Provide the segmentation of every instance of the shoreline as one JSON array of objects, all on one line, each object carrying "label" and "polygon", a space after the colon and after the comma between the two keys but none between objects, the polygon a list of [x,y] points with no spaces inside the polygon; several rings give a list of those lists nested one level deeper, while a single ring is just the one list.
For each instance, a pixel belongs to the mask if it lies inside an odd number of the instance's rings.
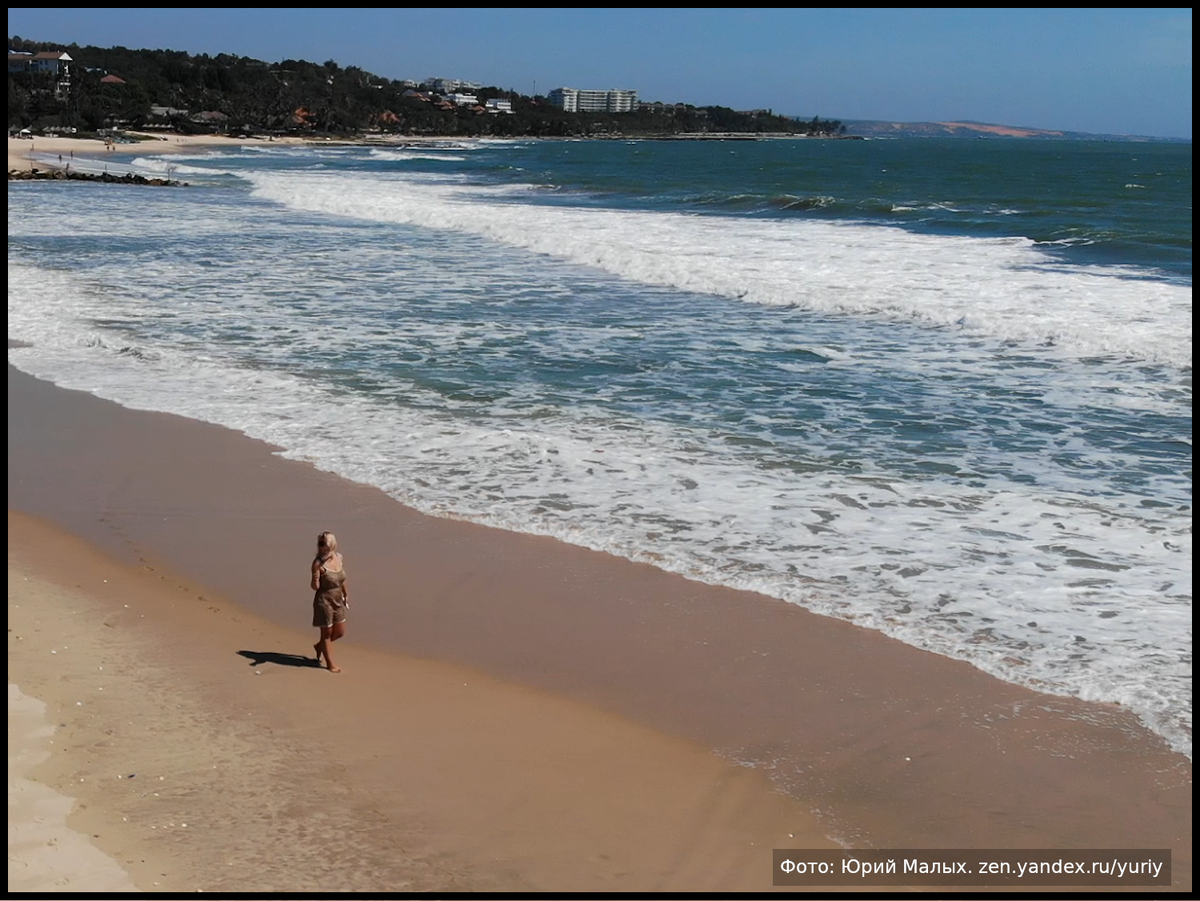
[{"label": "shoreline", "polygon": [[[81,161],[124,160],[141,153],[176,153],[263,144],[269,143],[265,140],[229,138],[209,135],[191,136],[172,135],[173,141],[164,136],[155,136],[154,140],[139,141],[132,144],[107,145],[104,141],[97,139],[58,137],[37,137],[30,139],[8,138],[8,171],[27,171],[35,166],[34,156],[57,155],[62,157],[61,165],[52,160],[39,159],[35,162],[46,169],[59,169],[74,161],[77,152]],[[278,143],[298,143],[289,139]]]},{"label": "shoreline", "polygon": [[[57,170],[78,159],[84,162],[124,161],[142,154],[154,155],[204,152],[232,148],[266,146],[330,146],[338,144],[376,146],[418,146],[455,140],[449,137],[404,136],[393,141],[382,138],[365,138],[353,141],[346,140],[292,137],[266,138],[252,137],[238,138],[216,135],[164,135],[151,133],[131,132],[145,138],[134,142],[110,145],[99,139],[39,136],[32,139],[8,138],[8,171],[28,171],[36,165],[49,170]],[[44,157],[62,156],[62,163]]]},{"label": "shoreline", "polygon": [[269,621],[297,623],[297,588],[279,584],[316,531],[329,527],[342,538],[356,600],[347,648],[445,661],[614,714],[760,768],[777,788],[818,813],[820,831],[852,847],[1171,847],[1175,888],[1190,887],[1190,765],[1120,707],[1045,696],[1001,682],[971,667],[761,596],[695,583],[652,568],[545,539],[423,516],[370,489],[274,456],[268,446],[224,429],[163,414],[138,412],[26,377],[10,367],[10,507],[44,517],[126,561],[155,558],[212,590],[207,560],[227,558],[243,542],[253,541],[256,556],[228,574],[231,600]]},{"label": "shoreline", "polygon": [[[280,136],[282,137],[231,137],[219,135],[166,135],[149,132],[129,132],[145,138],[133,143],[108,146],[103,140],[54,136],[39,136],[32,139],[8,138],[8,171],[27,172],[36,165],[32,155],[43,157],[37,163],[49,170],[58,170],[74,160],[75,151],[88,161],[121,160],[141,154],[174,154],[248,146],[359,146],[397,148],[416,148],[481,140],[478,136],[446,135],[364,135],[354,138]],[[524,136],[490,140],[597,140],[694,141],[869,140],[858,136],[817,136],[777,133],[702,133],[698,134],[636,135],[611,135],[563,138]],[[62,163],[44,159],[45,155],[64,155]]]}]

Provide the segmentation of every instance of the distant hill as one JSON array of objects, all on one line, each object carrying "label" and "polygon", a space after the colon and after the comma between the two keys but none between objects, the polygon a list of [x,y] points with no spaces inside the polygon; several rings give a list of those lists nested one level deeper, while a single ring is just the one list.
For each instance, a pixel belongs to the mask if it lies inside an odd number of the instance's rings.
[{"label": "distant hill", "polygon": [[922,122],[894,122],[875,120],[843,120],[847,134],[873,138],[890,137],[948,137],[984,139],[1001,138],[1031,138],[1061,140],[1093,140],[1155,142],[1189,142],[1183,139],[1111,134],[1101,134],[1020,127],[968,121]]}]

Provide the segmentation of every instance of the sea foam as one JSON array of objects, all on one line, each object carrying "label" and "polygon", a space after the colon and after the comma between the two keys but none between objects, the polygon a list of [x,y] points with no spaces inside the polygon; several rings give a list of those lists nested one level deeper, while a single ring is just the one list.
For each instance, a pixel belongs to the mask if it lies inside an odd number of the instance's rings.
[{"label": "sea foam", "polygon": [[584,209],[487,202],[485,193],[468,186],[442,185],[408,177],[393,178],[250,173],[257,195],[303,210],[472,234],[639,282],[767,305],[796,306],[814,311],[899,318],[1000,340],[1058,347],[1062,353],[1078,357],[1112,355],[1182,367],[1191,366],[1191,288],[1146,280],[1133,270],[1069,267],[1043,255],[1029,239],[923,235],[889,227],[791,220],[747,220],[676,213]]}]

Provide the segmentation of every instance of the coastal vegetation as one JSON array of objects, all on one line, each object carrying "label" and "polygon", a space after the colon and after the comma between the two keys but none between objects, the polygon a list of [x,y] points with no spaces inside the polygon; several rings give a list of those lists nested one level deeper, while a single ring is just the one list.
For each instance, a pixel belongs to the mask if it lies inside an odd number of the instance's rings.
[{"label": "coastal vegetation", "polygon": [[[566,112],[540,97],[492,86],[472,91],[475,103],[457,103],[409,83],[376,76],[357,67],[290,59],[275,63],[227,54],[193,55],[184,52],[53,44],[11,37],[10,52],[66,51],[72,60],[69,79],[62,79],[43,72],[9,72],[9,129],[96,131],[107,128],[168,129],[182,133],[212,132],[347,136],[373,132],[406,135],[588,137],[625,135],[658,136],[717,133],[835,135],[846,131],[838,120],[799,119],[764,110],[738,111],[718,106],[699,107],[682,103],[644,103],[631,113]],[[510,109],[488,111],[488,100],[508,101]]]}]

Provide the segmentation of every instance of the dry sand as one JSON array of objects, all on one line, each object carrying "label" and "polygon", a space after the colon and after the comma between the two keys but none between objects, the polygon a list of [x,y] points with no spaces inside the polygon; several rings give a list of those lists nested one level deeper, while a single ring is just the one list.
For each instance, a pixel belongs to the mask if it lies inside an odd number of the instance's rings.
[{"label": "dry sand", "polygon": [[66,827],[66,819],[74,805],[73,799],[26,777],[30,770],[50,757],[55,729],[47,720],[45,704],[20,692],[16,685],[8,685],[9,733],[9,857],[8,890],[12,892],[37,891],[99,891],[130,892],[139,890],[117,863],[103,854],[81,834]]}]

